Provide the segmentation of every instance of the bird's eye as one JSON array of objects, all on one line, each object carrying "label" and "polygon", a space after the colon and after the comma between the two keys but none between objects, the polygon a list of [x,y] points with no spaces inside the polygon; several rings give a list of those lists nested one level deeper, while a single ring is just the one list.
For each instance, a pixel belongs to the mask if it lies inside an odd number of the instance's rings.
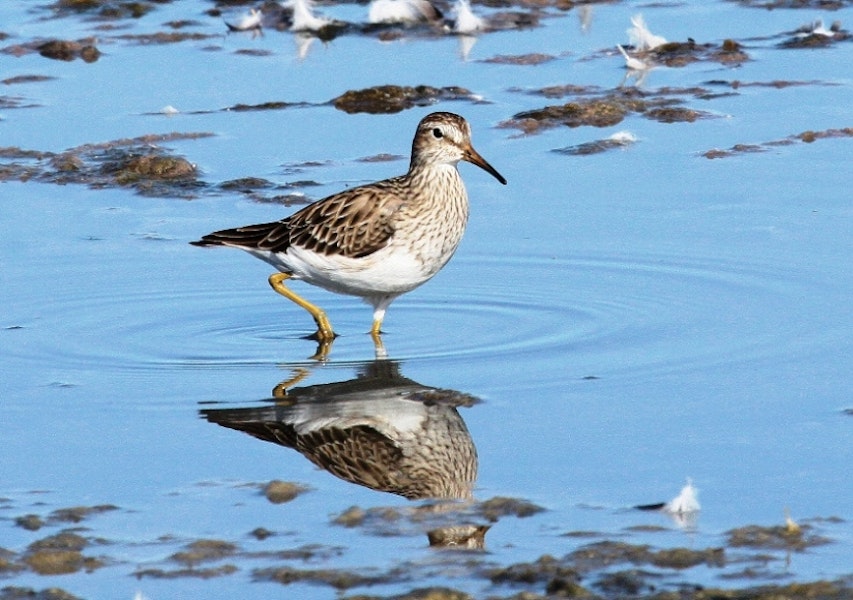
[{"label": "bird's eye", "polygon": [[432,131],[434,137],[439,139],[443,137],[443,133],[440,128],[434,128]]}]

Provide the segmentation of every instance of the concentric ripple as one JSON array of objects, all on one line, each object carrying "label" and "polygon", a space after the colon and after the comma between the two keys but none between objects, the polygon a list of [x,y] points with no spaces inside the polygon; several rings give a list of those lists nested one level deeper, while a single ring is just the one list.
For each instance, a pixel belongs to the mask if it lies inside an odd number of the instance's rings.
[{"label": "concentric ripple", "polygon": [[[639,261],[606,256],[560,258],[501,258],[483,256],[458,258],[440,278],[397,300],[387,315],[384,339],[391,357],[402,360],[536,360],[556,356],[589,374],[637,370],[675,370],[787,354],[843,336],[798,300],[806,295],[822,294],[830,302],[834,291],[830,282],[814,282],[802,275],[760,265],[676,260],[666,257],[647,257]],[[21,342],[8,345],[12,355],[70,369],[152,369],[205,368],[303,361],[314,352],[313,343],[303,338],[313,330],[310,316],[260,285],[242,286],[234,280],[213,293],[204,280],[191,280],[178,289],[90,294],[71,290],[20,316],[6,337]],[[327,294],[296,284],[325,308],[341,336],[332,347],[331,362],[361,361],[372,357],[373,346],[368,335],[370,308],[356,299]]]},{"label": "concentric ripple", "polygon": [[440,356],[518,358],[531,353],[538,359],[562,353],[574,364],[593,372],[635,370],[673,370],[770,357],[804,351],[808,347],[843,337],[843,331],[834,328],[800,301],[806,295],[821,295],[828,299],[837,293],[830,282],[815,281],[802,274],[756,264],[650,257],[630,260],[619,257],[597,256],[558,259],[542,258],[498,258],[485,256],[461,261],[464,273],[478,273],[478,277],[454,284],[452,300],[443,300],[438,287],[426,287],[419,304],[400,302],[393,317],[399,319],[401,313],[418,323],[414,329],[442,331],[448,343],[424,349],[388,335],[388,343],[405,356],[425,358]]}]

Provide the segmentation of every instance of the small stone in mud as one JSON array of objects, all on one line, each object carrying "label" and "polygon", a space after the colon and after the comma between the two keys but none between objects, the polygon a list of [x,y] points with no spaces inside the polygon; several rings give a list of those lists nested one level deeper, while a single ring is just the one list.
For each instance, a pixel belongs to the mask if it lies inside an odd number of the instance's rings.
[{"label": "small stone in mud", "polygon": [[35,531],[41,528],[45,523],[43,519],[39,516],[34,514],[30,514],[15,518],[15,524],[24,529],[31,531]]},{"label": "small stone in mud", "polygon": [[545,509],[525,500],[505,497],[495,497],[486,501],[480,503],[477,507],[478,512],[484,517],[490,521],[495,521],[504,516],[515,516],[521,518],[529,517],[545,510]]},{"label": "small stone in mud", "polygon": [[256,538],[257,540],[262,541],[276,534],[275,533],[263,527],[258,527],[251,531],[250,535]]},{"label": "small stone in mud", "polygon": [[53,40],[40,45],[37,49],[42,56],[56,60],[71,61],[75,59],[81,47],[78,43],[69,41]]},{"label": "small stone in mud", "polygon": [[427,535],[430,547],[435,548],[444,548],[454,550],[482,550],[485,546],[485,535],[491,527],[487,525],[470,525],[458,525],[443,527],[428,531]]},{"label": "small stone in mud", "polygon": [[334,524],[350,528],[362,525],[366,517],[366,512],[361,508],[357,506],[353,506],[348,509],[336,517],[333,521]]},{"label": "small stone in mud", "polygon": [[184,158],[153,154],[139,156],[131,156],[112,164],[113,174],[117,183],[124,185],[134,183],[141,179],[152,180],[192,179],[195,175],[195,167]]},{"label": "small stone in mud", "polygon": [[100,51],[96,47],[92,45],[85,45],[80,50],[80,57],[85,61],[83,62],[92,63],[97,61],[101,55]]},{"label": "small stone in mud", "polygon": [[64,40],[51,40],[36,47],[40,55],[52,59],[66,61],[72,61],[79,57],[86,62],[95,62],[100,56],[100,52],[94,45]]},{"label": "small stone in mud", "polygon": [[304,487],[294,483],[277,480],[272,480],[264,488],[264,494],[269,502],[276,504],[286,503],[293,500],[301,493],[307,490]]}]

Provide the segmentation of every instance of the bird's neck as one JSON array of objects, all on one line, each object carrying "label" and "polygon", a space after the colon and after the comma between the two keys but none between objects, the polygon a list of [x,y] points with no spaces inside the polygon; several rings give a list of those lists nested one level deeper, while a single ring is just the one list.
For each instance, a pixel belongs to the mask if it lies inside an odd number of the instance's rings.
[{"label": "bird's neck", "polygon": [[406,176],[409,180],[413,189],[422,192],[417,194],[417,202],[436,203],[456,202],[467,203],[467,195],[464,184],[455,163],[433,163],[425,165],[413,164]]}]

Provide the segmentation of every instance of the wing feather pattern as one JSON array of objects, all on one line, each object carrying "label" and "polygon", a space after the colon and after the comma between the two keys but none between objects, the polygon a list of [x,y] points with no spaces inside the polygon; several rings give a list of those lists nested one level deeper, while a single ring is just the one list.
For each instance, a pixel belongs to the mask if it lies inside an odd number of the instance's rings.
[{"label": "wing feather pattern", "polygon": [[405,203],[405,186],[400,185],[398,177],[373,184],[347,190],[314,203],[282,220],[214,232],[193,243],[200,246],[211,246],[220,245],[277,252],[284,252],[292,245],[326,255],[338,255],[354,258],[367,256],[384,247],[394,233],[394,216]]}]

